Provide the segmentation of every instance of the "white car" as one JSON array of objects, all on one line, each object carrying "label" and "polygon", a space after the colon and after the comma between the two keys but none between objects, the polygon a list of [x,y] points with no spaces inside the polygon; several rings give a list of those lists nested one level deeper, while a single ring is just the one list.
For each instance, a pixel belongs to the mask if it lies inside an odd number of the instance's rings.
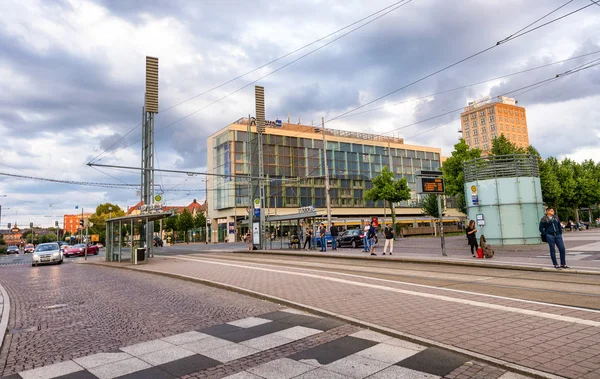
[{"label": "white car", "polygon": [[49,263],[62,264],[63,262],[63,254],[58,243],[55,242],[51,243],[45,243],[37,245],[32,255],[32,266],[36,266],[39,264],[51,264]]}]

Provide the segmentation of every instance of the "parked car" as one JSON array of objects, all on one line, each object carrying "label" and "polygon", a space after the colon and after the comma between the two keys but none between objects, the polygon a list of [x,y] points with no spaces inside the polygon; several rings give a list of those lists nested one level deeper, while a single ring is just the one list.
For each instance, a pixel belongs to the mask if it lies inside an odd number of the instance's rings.
[{"label": "parked car", "polygon": [[[83,256],[85,255],[85,251],[86,245],[84,244],[75,244],[77,245],[68,246],[66,250],[64,252],[64,256],[68,257],[73,256]],[[97,255],[99,250],[97,246],[93,245],[88,245],[87,248],[87,254],[90,255]]]},{"label": "parked car", "polygon": [[343,247],[344,245],[353,247],[354,248],[361,246],[363,246],[364,231],[360,229],[351,229],[342,233],[338,241],[338,246]]},{"label": "parked car", "polygon": [[26,244],[24,248],[24,253],[33,253],[35,250],[35,245],[33,244]]},{"label": "parked car", "polygon": [[35,249],[32,256],[32,266],[36,266],[40,264],[51,264],[49,263],[61,264],[63,261],[63,254],[58,243],[54,242],[50,243],[43,243],[38,245]]},{"label": "parked car", "polygon": [[[327,245],[331,245],[332,243],[332,237],[329,231],[328,230],[325,234],[325,237]],[[316,246],[319,247],[321,246],[321,240],[317,232],[316,242]],[[338,237],[338,242],[339,240],[339,235]]]},{"label": "parked car", "polygon": [[6,254],[19,254],[19,248],[16,246],[14,245],[10,245],[12,246],[8,246],[6,250]]},{"label": "parked car", "polygon": [[104,245],[103,244],[98,242],[98,243],[95,244],[95,247],[96,245],[99,249],[104,247]]},{"label": "parked car", "polygon": [[153,245],[156,247],[163,247],[163,241],[160,237],[156,236],[153,239]]}]

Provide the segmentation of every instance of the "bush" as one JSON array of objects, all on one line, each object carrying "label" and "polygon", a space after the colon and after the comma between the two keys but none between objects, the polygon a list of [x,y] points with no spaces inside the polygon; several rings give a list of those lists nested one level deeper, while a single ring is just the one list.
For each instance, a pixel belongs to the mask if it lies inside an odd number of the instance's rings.
[{"label": "bush", "polygon": [[0,247],[0,254],[6,254],[6,247]]}]

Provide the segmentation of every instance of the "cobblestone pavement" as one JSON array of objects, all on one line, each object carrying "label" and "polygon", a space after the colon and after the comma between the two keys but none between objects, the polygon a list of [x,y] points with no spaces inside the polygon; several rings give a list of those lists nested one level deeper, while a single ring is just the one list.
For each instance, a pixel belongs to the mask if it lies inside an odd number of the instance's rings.
[{"label": "cobblestone pavement", "polygon": [[128,272],[90,265],[72,264],[35,267],[27,266],[10,266],[0,267],[0,283],[8,293],[11,305],[9,322],[6,336],[0,352],[0,376],[100,352],[108,352],[123,346],[209,326],[279,309],[275,304],[189,282],[149,274]]},{"label": "cobblestone pavement", "polygon": [[291,378],[304,379],[316,378],[335,379],[380,379],[393,378],[433,379],[437,378],[458,379],[482,378],[489,379],[525,379],[526,377],[478,362],[466,356],[438,348],[424,346],[346,324],[342,322],[312,315],[291,308],[237,320],[227,323],[122,347],[117,351],[96,354],[17,373],[12,378],[60,378],[64,379],[89,378],[180,378],[279,379]]},{"label": "cobblestone pavement", "polygon": [[136,266],[133,270],[144,270],[177,275],[239,288],[344,317],[381,330],[441,346],[451,347],[490,362],[516,365],[524,370],[536,370],[538,374],[548,373],[570,378],[600,379],[600,311],[491,296],[380,279],[295,268],[249,263],[229,259],[225,261],[205,256],[188,256],[157,258],[144,266]]}]

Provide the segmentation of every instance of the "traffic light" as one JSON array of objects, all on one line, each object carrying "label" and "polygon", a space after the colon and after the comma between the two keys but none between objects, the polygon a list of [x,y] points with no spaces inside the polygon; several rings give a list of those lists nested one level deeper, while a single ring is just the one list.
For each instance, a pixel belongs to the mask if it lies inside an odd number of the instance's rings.
[{"label": "traffic light", "polygon": [[80,219],[80,223],[79,223],[82,228],[84,225],[84,219]]},{"label": "traffic light", "polygon": [[33,222],[30,222],[30,228],[33,228]]},{"label": "traffic light", "polygon": [[8,229],[11,229],[11,223],[8,223]]},{"label": "traffic light", "polygon": [[55,226],[58,227],[59,226],[59,222],[57,221],[55,221]]}]

